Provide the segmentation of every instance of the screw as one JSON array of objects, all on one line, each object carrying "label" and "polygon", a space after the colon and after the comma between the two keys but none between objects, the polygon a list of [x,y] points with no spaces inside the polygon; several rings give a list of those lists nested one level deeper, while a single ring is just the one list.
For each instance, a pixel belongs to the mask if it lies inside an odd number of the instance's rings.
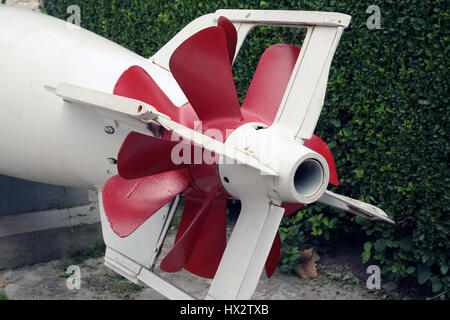
[{"label": "screw", "polygon": [[114,134],[115,130],[112,126],[105,126],[104,129],[105,133],[110,134]]}]

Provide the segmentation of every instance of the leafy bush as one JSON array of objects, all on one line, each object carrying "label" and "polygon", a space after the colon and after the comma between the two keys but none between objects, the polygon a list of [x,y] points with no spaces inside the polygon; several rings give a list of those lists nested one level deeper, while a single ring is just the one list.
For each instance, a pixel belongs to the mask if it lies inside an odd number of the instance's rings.
[{"label": "leafy bush", "polygon": [[[316,131],[328,144],[335,158],[340,182],[337,192],[374,204],[384,209],[396,222],[395,226],[380,222],[373,223],[312,205],[290,219],[285,219],[281,228],[285,247],[283,262],[286,267],[295,263],[301,241],[306,240],[305,236],[324,227],[329,232],[344,226],[348,232],[364,232],[365,243],[361,242],[362,259],[381,265],[383,274],[393,279],[415,278],[422,287],[436,293],[445,292],[449,285],[449,193],[450,177],[448,165],[449,153],[449,122],[448,94],[449,90],[447,57],[449,53],[449,17],[447,1],[399,0],[379,0],[374,3],[381,8],[381,29],[367,29],[366,22],[370,15],[366,10],[374,1],[311,1],[264,1],[220,0],[200,2],[192,0],[179,1],[97,0],[43,0],[44,9],[50,14],[65,19],[70,15],[66,11],[69,5],[78,4],[81,9],[81,25],[118,43],[144,56],[150,56],[185,25],[196,17],[221,8],[275,9],[336,11],[352,15],[352,22],[341,39],[330,73],[324,109]],[[262,27],[252,32],[242,50],[233,70],[241,100],[246,91],[260,55],[268,45],[280,42],[299,44],[297,30]],[[318,214],[332,222],[332,228],[328,227],[318,218],[309,219]]]},{"label": "leafy bush", "polygon": [[6,300],[8,299],[7,296],[6,290],[4,288],[0,288],[0,300]]},{"label": "leafy bush", "polygon": [[287,273],[291,273],[294,269],[298,269],[300,266],[297,260],[300,256],[300,252],[309,248],[312,244],[317,243],[317,238],[321,238],[325,241],[329,241],[333,230],[338,226],[338,215],[326,214],[318,210],[326,206],[318,204],[317,205],[309,206],[283,219],[279,229],[283,247],[282,254],[280,258],[280,270]]}]

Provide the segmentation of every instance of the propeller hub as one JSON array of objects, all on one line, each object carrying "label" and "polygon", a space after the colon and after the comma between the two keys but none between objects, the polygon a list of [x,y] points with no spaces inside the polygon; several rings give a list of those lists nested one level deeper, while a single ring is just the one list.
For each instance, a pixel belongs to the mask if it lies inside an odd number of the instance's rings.
[{"label": "propeller hub", "polygon": [[250,193],[263,194],[279,204],[285,202],[306,204],[314,202],[322,196],[328,184],[330,176],[328,165],[324,157],[318,153],[304,146],[303,142],[286,138],[277,131],[261,123],[246,123],[232,132],[225,143],[246,152],[252,161],[259,161],[276,171],[278,175],[267,175],[258,170],[243,164],[233,163],[222,155],[219,161],[219,171],[220,179],[225,190],[236,198],[240,198]]}]

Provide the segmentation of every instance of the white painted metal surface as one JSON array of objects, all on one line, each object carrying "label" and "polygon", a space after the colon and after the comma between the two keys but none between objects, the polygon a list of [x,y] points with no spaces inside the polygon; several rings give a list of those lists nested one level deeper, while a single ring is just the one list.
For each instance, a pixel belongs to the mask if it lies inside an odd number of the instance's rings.
[{"label": "white painted metal surface", "polygon": [[116,251],[121,253],[145,268],[151,269],[154,264],[157,254],[168,229],[168,227],[178,204],[178,198],[173,202],[169,203],[154,214],[146,221],[134,232],[126,238],[122,238],[112,231],[106,215],[103,208],[102,196],[102,192],[99,190],[99,204],[102,227],[102,231],[105,244]]},{"label": "white painted metal surface", "polygon": [[371,220],[382,220],[394,224],[394,221],[391,220],[383,210],[370,204],[341,195],[332,192],[327,190],[318,201],[320,202],[351,213],[365,218]]},{"label": "white painted metal surface", "polygon": [[[219,172],[222,181],[230,181],[222,184],[227,192],[239,199],[254,186],[258,186],[258,192],[271,200],[279,203],[284,202],[309,204],[320,198],[325,191],[329,180],[329,169],[326,160],[319,154],[304,146],[299,142],[285,137],[276,132],[272,127],[261,129],[264,125],[260,123],[247,123],[233,131],[225,142],[226,145],[230,145],[237,149],[243,150],[252,155],[261,162],[274,169],[278,174],[274,176],[269,176],[254,170],[233,164],[227,164],[225,160],[219,161]],[[311,161],[311,169],[303,180],[296,179],[296,174],[307,161]]]},{"label": "white painted metal surface", "polygon": [[[101,188],[106,180],[117,173],[116,167],[108,162],[107,158],[116,158],[121,145],[130,129],[88,105],[75,106],[55,94],[64,95],[67,88],[59,87],[59,91],[48,89],[64,82],[94,90],[112,93],[115,84],[121,74],[132,65],[139,65],[148,72],[175,104],[185,104],[185,98],[170,73],[128,50],[95,34],[43,14],[0,5],[0,173],[34,181],[62,185],[98,189],[100,202],[103,236],[109,251],[120,252],[128,256],[141,267],[151,268],[166,232],[175,208],[170,203],[157,212],[132,235],[125,239],[120,238],[111,229],[102,208]],[[107,125],[114,127],[114,134],[106,134],[103,128]],[[107,95],[101,104],[110,102]],[[118,97],[114,97],[114,101],[123,101]]]},{"label": "white painted metal surface", "polygon": [[113,135],[104,134],[104,126],[112,124],[99,114],[87,108],[75,108],[65,107],[63,101],[44,87],[54,87],[63,82],[105,92],[112,93],[115,84],[122,72],[132,65],[139,65],[149,73],[174,103],[179,105],[185,103],[185,97],[170,73],[132,52],[89,31],[76,27],[61,20],[36,12],[0,5],[0,138],[0,174],[41,182],[59,185],[90,188],[102,187],[105,181],[117,172],[115,166],[108,163],[107,158],[116,158],[120,145],[129,132],[126,128],[116,127]]},{"label": "white painted metal surface", "polygon": [[207,299],[250,299],[254,292],[259,280],[283,215],[284,209],[269,202],[269,198],[255,194],[251,195],[247,193],[244,198],[241,198],[242,208],[237,222],[228,243],[215,277],[208,292]]},{"label": "white painted metal surface", "polygon": [[147,135],[154,136],[147,128],[147,124],[159,117],[169,117],[158,112],[153,106],[141,101],[108,93],[63,83],[60,83],[57,88],[51,88],[50,90],[63,99],[65,103],[63,107],[68,108],[74,108],[78,107],[88,109],[98,113],[107,119],[114,120],[119,127],[124,127],[131,131],[138,132]]},{"label": "white painted metal surface", "polygon": [[274,124],[285,136],[300,139],[310,139],[313,134],[323,106],[329,71],[333,57],[343,31],[343,27],[319,27],[315,26],[309,28],[290,80],[275,119]]},{"label": "white painted metal surface", "polygon": [[139,275],[138,274],[138,279],[143,283],[150,286],[168,298],[174,300],[194,300],[194,298],[183,290],[171,284],[159,277],[155,274],[147,269],[142,268]]},{"label": "white painted metal surface", "polygon": [[255,168],[267,175],[277,175],[277,172],[258,161],[253,155],[229,143],[225,144],[208,136],[172,121],[168,116],[159,112],[152,106],[138,100],[128,98],[63,83],[58,85],[55,90],[51,89],[66,102],[70,102],[72,106],[84,107],[100,113],[105,117],[116,121],[119,125],[124,126],[133,131],[152,136],[154,135],[147,128],[147,124],[153,121],[188,141],[200,146],[212,152],[225,156],[233,162],[243,163]]},{"label": "white painted metal surface", "polygon": [[237,22],[258,25],[268,25],[293,27],[298,26],[316,26],[339,27],[346,27],[349,25],[351,17],[348,15],[340,13],[330,12],[290,10],[246,10],[224,9],[215,11],[215,19],[223,15],[233,22]]},{"label": "white painted metal surface", "polygon": [[129,280],[134,283],[147,285],[153,288],[166,297],[175,300],[191,300],[195,299],[183,290],[167,282],[159,277],[148,268],[130,259],[130,257],[122,254],[108,247],[105,253],[105,265],[109,268],[118,273]]},{"label": "white painted metal surface", "polygon": [[149,59],[169,71],[169,59],[175,49],[190,36],[204,28],[216,25],[220,15],[228,18],[234,25],[237,31],[238,35],[235,57],[237,56],[244,41],[250,30],[256,26],[268,25],[275,26],[300,27],[312,26],[347,27],[351,19],[349,15],[331,12],[301,11],[277,10],[245,10],[221,9],[214,13],[201,16],[190,23],[186,26],[154,55]]}]

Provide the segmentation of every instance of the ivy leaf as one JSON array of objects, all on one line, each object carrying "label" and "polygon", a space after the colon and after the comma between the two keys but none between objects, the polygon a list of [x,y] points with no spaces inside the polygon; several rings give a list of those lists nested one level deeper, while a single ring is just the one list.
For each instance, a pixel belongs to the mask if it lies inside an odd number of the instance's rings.
[{"label": "ivy leaf", "polygon": [[358,178],[362,178],[364,175],[364,170],[362,169],[358,169],[354,170],[355,173]]},{"label": "ivy leaf", "polygon": [[415,270],[415,267],[413,266],[409,266],[406,270],[406,271],[408,274],[412,274]]},{"label": "ivy leaf", "polygon": [[341,123],[339,119],[331,119],[329,120],[331,124],[338,128],[341,126]]},{"label": "ivy leaf", "polygon": [[439,280],[439,282],[433,282],[432,285],[432,291],[435,293],[441,290],[442,286],[442,284]]},{"label": "ivy leaf", "polygon": [[381,252],[385,250],[386,246],[386,240],[384,239],[378,239],[374,244],[374,246],[375,250]]},{"label": "ivy leaf", "polygon": [[447,274],[448,270],[448,265],[441,265],[440,270],[443,275]]},{"label": "ivy leaf", "polygon": [[364,245],[364,250],[362,254],[361,255],[363,264],[364,263],[366,263],[371,258],[371,254],[372,244],[371,242],[366,242]]},{"label": "ivy leaf", "polygon": [[419,99],[418,102],[420,105],[429,105],[431,102],[429,100],[423,99]]},{"label": "ivy leaf", "polygon": [[408,252],[410,252],[411,251],[413,246],[411,237],[404,237],[400,242],[400,248],[405,251]]},{"label": "ivy leaf", "polygon": [[431,276],[431,272],[429,266],[423,264],[419,264],[417,268],[418,276],[418,283],[420,284],[424,284]]}]

